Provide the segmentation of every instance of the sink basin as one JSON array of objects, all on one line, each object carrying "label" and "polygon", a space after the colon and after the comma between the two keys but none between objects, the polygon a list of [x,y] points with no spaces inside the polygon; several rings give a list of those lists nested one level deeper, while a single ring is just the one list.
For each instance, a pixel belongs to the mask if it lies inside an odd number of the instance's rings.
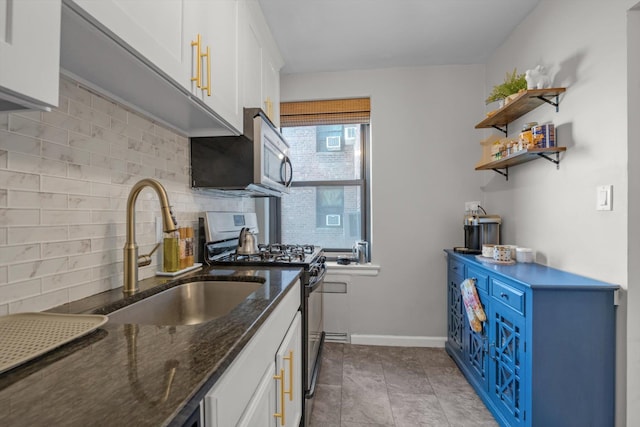
[{"label": "sink basin", "polygon": [[205,322],[227,314],[256,290],[264,285],[259,282],[229,281],[195,281],[173,287],[108,314],[109,321],[113,323],[131,323],[161,325],[193,325]]}]

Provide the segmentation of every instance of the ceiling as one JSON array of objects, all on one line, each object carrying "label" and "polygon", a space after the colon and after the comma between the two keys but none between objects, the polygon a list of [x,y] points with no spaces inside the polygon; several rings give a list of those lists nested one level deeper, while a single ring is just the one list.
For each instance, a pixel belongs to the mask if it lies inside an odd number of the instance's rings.
[{"label": "ceiling", "polygon": [[283,74],[430,65],[472,64],[486,63],[489,57],[537,4],[541,0],[259,0],[265,16],[285,61]]}]

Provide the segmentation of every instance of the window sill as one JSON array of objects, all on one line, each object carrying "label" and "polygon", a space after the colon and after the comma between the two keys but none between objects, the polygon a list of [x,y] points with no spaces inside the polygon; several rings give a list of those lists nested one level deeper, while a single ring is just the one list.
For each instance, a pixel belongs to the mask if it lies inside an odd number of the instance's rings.
[{"label": "window sill", "polygon": [[334,261],[326,261],[327,271],[328,274],[343,274],[347,275],[370,276],[377,276],[380,269],[380,265],[370,263],[362,264],[353,263],[348,265],[341,265]]}]

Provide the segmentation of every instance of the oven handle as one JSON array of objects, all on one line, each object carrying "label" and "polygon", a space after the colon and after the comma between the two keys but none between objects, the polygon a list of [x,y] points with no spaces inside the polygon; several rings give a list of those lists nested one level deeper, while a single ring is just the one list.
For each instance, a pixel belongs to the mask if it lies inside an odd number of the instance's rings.
[{"label": "oven handle", "polygon": [[327,270],[326,264],[323,264],[321,268],[318,276],[314,276],[311,280],[311,277],[309,283],[306,287],[306,292],[307,296],[317,288],[324,280]]},{"label": "oven handle", "polygon": [[320,343],[312,375],[311,385],[309,389],[305,394],[305,399],[312,399],[315,394],[317,381],[319,374],[321,363],[322,352],[323,350],[325,338],[325,333],[324,330],[321,334]]}]

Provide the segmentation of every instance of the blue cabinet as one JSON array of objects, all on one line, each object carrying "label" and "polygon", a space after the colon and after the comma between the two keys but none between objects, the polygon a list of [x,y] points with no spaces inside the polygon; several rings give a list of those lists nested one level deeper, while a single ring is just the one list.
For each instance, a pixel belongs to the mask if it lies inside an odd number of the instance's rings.
[{"label": "blue cabinet", "polygon": [[[616,309],[613,298],[618,286],[536,264],[496,265],[480,263],[473,255],[461,255],[448,250],[448,339],[445,347],[501,426],[510,427],[584,426],[603,427],[614,426],[615,332]],[[481,332],[476,333],[469,326],[460,294],[460,285],[465,278],[474,278],[479,297],[487,315]]]}]

